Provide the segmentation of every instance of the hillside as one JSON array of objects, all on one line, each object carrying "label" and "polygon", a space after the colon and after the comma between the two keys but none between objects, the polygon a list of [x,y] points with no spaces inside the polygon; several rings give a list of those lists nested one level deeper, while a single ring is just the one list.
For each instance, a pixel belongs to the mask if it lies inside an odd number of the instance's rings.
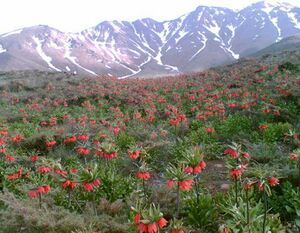
[{"label": "hillside", "polygon": [[292,36],[284,39],[265,48],[259,51],[253,55],[253,56],[257,57],[268,54],[282,53],[285,52],[299,50],[300,48],[300,34],[298,35]]}]

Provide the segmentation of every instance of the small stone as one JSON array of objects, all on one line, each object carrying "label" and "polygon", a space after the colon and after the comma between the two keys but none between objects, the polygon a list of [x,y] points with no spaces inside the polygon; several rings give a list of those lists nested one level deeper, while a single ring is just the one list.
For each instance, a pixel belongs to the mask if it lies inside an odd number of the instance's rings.
[{"label": "small stone", "polygon": [[220,188],[223,190],[229,190],[230,185],[228,184],[222,184]]}]

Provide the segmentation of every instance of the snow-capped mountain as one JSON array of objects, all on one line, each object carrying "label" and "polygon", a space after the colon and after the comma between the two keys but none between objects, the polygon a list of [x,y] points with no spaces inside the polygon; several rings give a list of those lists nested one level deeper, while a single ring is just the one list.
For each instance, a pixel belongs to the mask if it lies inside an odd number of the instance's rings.
[{"label": "snow-capped mountain", "polygon": [[220,64],[229,63],[241,57],[254,53],[267,46],[284,38],[300,33],[300,9],[287,3],[271,3],[265,1],[253,4],[239,11],[232,10],[225,8],[200,6],[192,12],[170,21],[160,22],[147,18],[132,22],[122,21],[105,21],[92,28],[87,29],[78,33],[65,33],[50,27],[42,25],[26,28],[0,35],[0,70],[17,70],[32,69],[45,70],[115,76],[124,78],[134,76],[172,74],[197,71]]}]

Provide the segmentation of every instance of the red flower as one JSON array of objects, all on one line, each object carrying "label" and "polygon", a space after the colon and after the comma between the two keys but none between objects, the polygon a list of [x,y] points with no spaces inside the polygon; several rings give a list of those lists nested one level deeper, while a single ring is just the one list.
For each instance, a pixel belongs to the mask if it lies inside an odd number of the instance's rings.
[{"label": "red flower", "polygon": [[78,169],[70,169],[70,171],[68,172],[73,173],[77,173],[78,171]]},{"label": "red flower", "polygon": [[37,155],[33,155],[28,159],[31,159],[29,160],[33,162],[38,160],[39,158],[39,156]]},{"label": "red flower", "polygon": [[38,194],[37,190],[30,190],[28,193],[28,194],[30,198],[34,198],[38,197],[39,192]]},{"label": "red flower", "polygon": [[52,146],[56,145],[57,142],[53,140],[54,141],[48,141],[46,142],[46,146],[49,148],[54,147]]},{"label": "red flower", "polygon": [[264,191],[264,183],[260,181],[258,183],[258,187],[259,191],[262,191],[260,192]]},{"label": "red flower", "polygon": [[202,172],[202,169],[200,165],[199,165],[195,167],[194,166],[193,173],[194,174],[198,174]]},{"label": "red flower", "polygon": [[254,185],[255,183],[256,185],[257,181],[247,181],[249,182],[245,182],[243,185],[244,189],[247,190],[251,189]]},{"label": "red flower", "polygon": [[148,172],[138,171],[136,175],[138,179],[147,180],[149,180],[151,178],[151,174]]},{"label": "red flower", "polygon": [[6,176],[7,179],[11,181],[11,180],[15,180],[22,177],[22,174],[23,170],[21,167],[16,173],[10,174]]},{"label": "red flower", "polygon": [[205,161],[202,160],[199,164],[199,165],[202,169],[206,168],[207,165],[206,165]]},{"label": "red flower", "polygon": [[168,222],[166,219],[162,217],[163,218],[161,218],[156,222],[158,226],[160,229],[166,226]]},{"label": "red flower", "polygon": [[234,159],[238,157],[238,152],[235,150],[231,148],[229,148],[224,151],[224,155],[230,155],[233,159],[234,157]]},{"label": "red flower", "polygon": [[206,133],[210,134],[215,132],[214,128],[207,128],[205,129]]},{"label": "red flower", "polygon": [[57,174],[62,175],[66,175],[69,173],[67,171],[59,169],[56,169],[55,172]]},{"label": "red flower", "polygon": [[150,223],[149,225],[148,223],[147,231],[148,229],[148,233],[156,233],[158,231],[157,227],[155,223]]},{"label": "red flower", "polygon": [[113,128],[113,132],[116,136],[120,131],[120,127],[117,127]]},{"label": "red flower", "polygon": [[188,191],[191,190],[193,182],[193,180],[189,179],[191,180],[186,180],[180,181],[178,182],[180,190],[184,191]]},{"label": "red flower", "polygon": [[77,138],[78,140],[83,141],[87,141],[89,139],[89,135],[78,135]]},{"label": "red flower", "polygon": [[62,185],[63,188],[68,188],[68,187],[72,189],[73,189],[78,185],[76,183],[70,180],[67,180],[63,182]]},{"label": "red flower", "polygon": [[68,137],[64,139],[64,142],[65,144],[77,142],[75,141],[77,140],[76,136],[70,136],[72,137]]},{"label": "red flower", "polygon": [[193,172],[193,168],[189,166],[185,168],[184,171],[186,174],[192,174]]},{"label": "red flower", "polygon": [[95,179],[93,182],[93,186],[95,187],[99,187],[101,185],[101,181],[99,179]]},{"label": "red flower", "polygon": [[227,106],[230,108],[234,108],[238,106],[237,104],[233,103],[229,103]]},{"label": "red flower", "polygon": [[185,233],[184,230],[180,229],[179,230],[175,229],[173,229],[172,228],[171,233]]},{"label": "red flower", "polygon": [[140,222],[141,216],[138,212],[137,214],[135,214],[134,218],[134,222],[137,226]]},{"label": "red flower", "polygon": [[265,124],[263,124],[259,126],[259,129],[267,129],[269,126]]},{"label": "red flower", "polygon": [[68,180],[67,180],[62,183],[62,187],[65,188],[69,187],[72,181]]},{"label": "red flower", "polygon": [[140,233],[147,233],[147,229],[148,229],[146,224],[141,223],[138,225],[138,229]]},{"label": "red flower", "polygon": [[289,158],[294,161],[296,161],[298,158],[299,157],[295,154],[293,153],[289,155]]},{"label": "red flower", "polygon": [[230,172],[230,176],[235,179],[238,179],[242,174],[242,170],[240,169],[231,169]]},{"label": "red flower", "polygon": [[242,156],[247,159],[251,157],[249,153],[245,152],[244,153],[243,151]]},{"label": "red flower", "polygon": [[0,135],[4,136],[8,135],[8,131],[6,131],[2,130],[1,132],[0,130]]},{"label": "red flower", "polygon": [[12,140],[14,143],[18,143],[22,141],[23,139],[24,138],[20,135],[16,135],[16,136],[12,138]]},{"label": "red flower", "polygon": [[16,159],[11,155],[6,155],[5,158],[6,161],[13,161]]},{"label": "red flower", "polygon": [[43,173],[47,173],[51,171],[51,169],[47,167],[39,167],[37,170],[38,172]]},{"label": "red flower", "polygon": [[117,152],[113,152],[109,153],[101,150],[96,150],[96,156],[99,156],[104,158],[108,160],[111,160],[118,156],[118,153]]},{"label": "red flower", "polygon": [[78,147],[76,150],[79,155],[86,156],[90,153],[90,150],[88,148],[82,147]]},{"label": "red flower", "polygon": [[94,190],[93,189],[93,185],[89,183],[84,182],[83,185],[84,189],[89,192],[90,191]]},{"label": "red flower", "polygon": [[180,123],[178,119],[177,118],[174,118],[170,119],[169,123],[172,125],[178,125]]},{"label": "red flower", "polygon": [[173,180],[167,180],[167,184],[168,188],[173,188],[175,181]]},{"label": "red flower", "polygon": [[0,148],[0,153],[5,153],[7,150],[7,148],[3,147],[4,148]]},{"label": "red flower", "polygon": [[279,179],[275,177],[270,177],[268,180],[270,186],[273,187],[279,185]]},{"label": "red flower", "polygon": [[40,193],[48,193],[51,189],[52,188],[48,185],[42,185],[44,186],[40,186],[37,188],[37,192]]},{"label": "red flower", "polygon": [[141,152],[142,151],[138,150],[136,151],[128,151],[128,155],[131,159],[135,159],[134,160],[138,158]]}]

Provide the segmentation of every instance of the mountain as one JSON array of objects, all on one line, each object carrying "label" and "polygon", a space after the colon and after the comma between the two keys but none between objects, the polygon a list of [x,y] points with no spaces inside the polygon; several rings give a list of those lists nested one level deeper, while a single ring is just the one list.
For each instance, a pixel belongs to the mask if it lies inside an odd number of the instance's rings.
[{"label": "mountain", "polygon": [[253,4],[239,11],[218,7],[212,7],[200,6],[193,11],[178,18],[170,21],[158,22],[150,18],[146,18],[132,22],[122,21],[106,21],[78,33],[65,33],[45,25],[41,25],[25,28],[0,35],[0,71],[19,70],[30,70],[35,69],[45,71],[56,71],[98,75],[116,76],[123,78],[134,76],[158,75],[200,71],[204,69],[226,63],[230,63],[240,58],[254,53],[284,38],[300,33],[300,9],[287,3],[271,3],[266,1]]}]

